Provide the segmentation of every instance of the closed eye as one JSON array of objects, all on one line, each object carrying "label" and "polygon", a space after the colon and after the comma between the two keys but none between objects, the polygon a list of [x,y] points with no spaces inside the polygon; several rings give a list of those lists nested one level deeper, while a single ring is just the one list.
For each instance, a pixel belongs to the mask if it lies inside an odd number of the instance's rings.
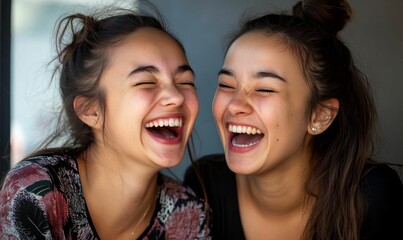
[{"label": "closed eye", "polygon": [[187,82],[178,82],[176,85],[178,89],[181,88],[179,89],[190,90],[194,90],[196,89],[195,84],[193,81],[189,81]]},{"label": "closed eye", "polygon": [[260,93],[265,93],[270,94],[271,93],[275,93],[275,91],[270,89],[257,89],[259,90],[255,90]]},{"label": "closed eye", "polygon": [[220,83],[218,85],[220,88],[233,89],[235,88],[231,86],[226,84]]},{"label": "closed eye", "polygon": [[194,88],[195,84],[194,82],[181,82],[183,83],[179,83],[179,85],[184,85],[193,86]]},{"label": "closed eye", "polygon": [[143,82],[135,83],[134,86],[149,85],[151,85],[156,84],[156,83],[152,81],[147,81],[149,82]]}]

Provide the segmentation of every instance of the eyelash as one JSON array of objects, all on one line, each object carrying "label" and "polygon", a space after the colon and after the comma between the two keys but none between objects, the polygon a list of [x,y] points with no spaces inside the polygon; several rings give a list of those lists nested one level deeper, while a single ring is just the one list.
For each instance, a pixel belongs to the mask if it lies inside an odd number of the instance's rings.
[{"label": "eyelash", "polygon": [[[274,93],[276,91],[269,89],[259,89],[257,90],[256,91],[256,92],[268,94]],[[234,89],[234,87],[224,84],[220,83],[219,86],[220,88],[233,89]]]},{"label": "eyelash", "polygon": [[221,88],[224,88],[233,89],[235,88],[228,85],[220,83],[217,85]]},{"label": "eyelash", "polygon": [[195,85],[195,83],[193,82],[182,82],[184,83],[179,83],[179,85],[188,85],[194,87]]},{"label": "eyelash", "polygon": [[275,92],[275,91],[268,89],[258,89],[257,92],[270,94]]},{"label": "eyelash", "polygon": [[136,86],[147,85],[156,84],[155,82],[140,82],[133,85]]},{"label": "eyelash", "polygon": [[[153,82],[140,82],[133,85],[135,86],[148,85],[153,85],[157,83]],[[182,83],[178,83],[178,85],[187,85],[193,87],[195,87],[195,83],[191,82],[184,82]]]}]

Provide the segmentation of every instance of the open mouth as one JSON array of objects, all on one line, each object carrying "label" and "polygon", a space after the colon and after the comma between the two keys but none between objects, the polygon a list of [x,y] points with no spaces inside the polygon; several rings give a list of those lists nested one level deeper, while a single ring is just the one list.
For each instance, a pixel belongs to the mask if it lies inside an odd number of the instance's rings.
[{"label": "open mouth", "polygon": [[182,122],[182,118],[169,118],[165,119],[160,119],[154,120],[146,124],[145,126],[148,132],[149,132],[155,137],[162,139],[175,139],[179,138],[181,134]]},{"label": "open mouth", "polygon": [[241,148],[246,148],[251,147],[259,143],[260,141],[264,136],[264,135],[261,130],[254,127],[249,126],[231,125],[231,123],[228,127],[228,131],[231,133],[230,138],[231,143],[234,147]]}]

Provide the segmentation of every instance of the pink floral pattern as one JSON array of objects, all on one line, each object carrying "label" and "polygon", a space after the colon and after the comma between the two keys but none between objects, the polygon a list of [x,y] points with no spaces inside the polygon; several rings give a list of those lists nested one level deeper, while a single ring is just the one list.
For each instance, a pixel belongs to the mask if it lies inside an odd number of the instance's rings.
[{"label": "pink floral pattern", "polygon": [[[0,193],[0,239],[99,239],[90,219],[82,192],[77,166],[76,158],[68,155],[59,155],[55,156],[39,156],[21,162],[8,173]],[[159,174],[158,182],[159,186],[157,205],[154,216],[149,226],[139,239],[210,239],[208,226],[206,222],[206,207],[204,202],[195,196],[192,190],[183,186],[178,182],[164,175]]]}]

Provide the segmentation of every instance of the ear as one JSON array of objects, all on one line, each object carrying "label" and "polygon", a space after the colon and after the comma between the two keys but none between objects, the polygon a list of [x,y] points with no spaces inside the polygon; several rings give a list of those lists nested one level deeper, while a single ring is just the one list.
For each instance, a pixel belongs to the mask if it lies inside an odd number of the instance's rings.
[{"label": "ear", "polygon": [[102,123],[101,118],[101,113],[99,110],[99,104],[98,104],[94,101],[92,101],[86,97],[82,96],[77,96],[74,100],[73,104],[74,108],[75,111],[80,120],[92,128],[101,128]]},{"label": "ear", "polygon": [[307,129],[310,134],[315,135],[321,134],[323,132],[330,126],[337,115],[339,107],[339,103],[338,99],[334,98],[332,98],[325,101],[323,101],[316,106],[312,112],[310,121],[308,125],[308,129]]}]

